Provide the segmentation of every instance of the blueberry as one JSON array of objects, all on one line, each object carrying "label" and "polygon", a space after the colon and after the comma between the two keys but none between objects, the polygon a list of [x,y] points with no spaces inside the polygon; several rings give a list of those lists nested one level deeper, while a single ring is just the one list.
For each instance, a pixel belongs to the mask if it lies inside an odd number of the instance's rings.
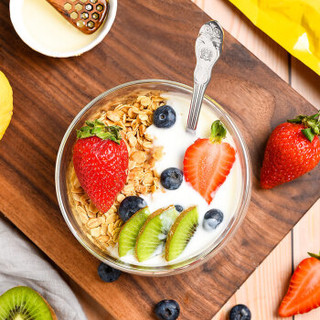
[{"label": "blueberry", "polygon": [[172,167],[163,171],[161,175],[161,183],[163,187],[170,190],[174,190],[179,188],[183,180],[183,172],[177,168]]},{"label": "blueberry", "polygon": [[173,320],[177,319],[180,313],[180,308],[178,303],[174,300],[163,300],[156,304],[154,311],[158,319],[163,320]]},{"label": "blueberry", "polygon": [[175,205],[175,209],[179,212],[181,212],[185,209],[180,205]]},{"label": "blueberry", "polygon": [[171,106],[165,105],[164,105],[155,110],[153,116],[153,122],[156,127],[161,128],[169,128],[173,126],[175,124],[176,120],[176,114],[174,110]]},{"label": "blueberry", "polygon": [[113,282],[117,280],[120,276],[122,272],[119,270],[113,268],[103,263],[101,263],[98,268],[98,274],[102,281],[107,282]]},{"label": "blueberry", "polygon": [[243,305],[244,304],[240,304],[235,306],[231,309],[229,316],[229,320],[250,320],[251,318],[251,313],[247,306]]},{"label": "blueberry", "polygon": [[209,231],[216,229],[221,223],[223,220],[224,216],[222,211],[218,209],[212,209],[208,211],[207,211],[204,217],[203,224],[203,228]]},{"label": "blueberry", "polygon": [[147,205],[146,201],[143,199],[139,197],[135,196],[129,196],[124,199],[120,204],[118,213],[119,213],[121,219],[125,222],[130,219],[131,216],[139,210],[146,207]]}]

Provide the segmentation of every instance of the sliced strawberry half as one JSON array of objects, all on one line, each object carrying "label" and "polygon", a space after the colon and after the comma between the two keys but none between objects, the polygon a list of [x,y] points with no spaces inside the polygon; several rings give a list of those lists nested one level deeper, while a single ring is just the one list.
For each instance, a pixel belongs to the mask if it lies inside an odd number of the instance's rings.
[{"label": "sliced strawberry half", "polygon": [[303,260],[298,266],[293,275],[290,281],[289,289],[282,302],[279,309],[279,315],[282,317],[287,317],[299,314],[305,313],[320,306],[320,255],[311,254],[309,253],[311,257]]},{"label": "sliced strawberry half", "polygon": [[228,143],[222,142],[226,135],[226,130],[221,122],[218,120],[212,124],[211,131],[211,135],[209,139],[197,139],[186,151],[184,159],[184,174],[186,181],[190,183],[195,190],[200,193],[202,197],[206,200],[208,204],[211,202],[214,196],[214,192],[224,183],[235,161],[236,150]]}]

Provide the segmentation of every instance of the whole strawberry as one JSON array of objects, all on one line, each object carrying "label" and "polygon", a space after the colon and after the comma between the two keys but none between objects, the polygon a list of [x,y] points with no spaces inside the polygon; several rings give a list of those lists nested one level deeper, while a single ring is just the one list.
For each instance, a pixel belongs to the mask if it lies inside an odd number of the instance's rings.
[{"label": "whole strawberry", "polygon": [[276,127],[270,136],[266,148],[261,173],[260,181],[262,188],[269,189],[297,178],[310,171],[320,162],[320,142],[318,137],[320,130],[319,113],[311,116],[300,116]]},{"label": "whole strawberry", "polygon": [[77,140],[73,148],[73,162],[76,174],[82,187],[99,210],[105,213],[111,207],[117,195],[123,188],[127,179],[128,167],[128,151],[125,143],[121,138],[120,132],[121,128],[117,126],[107,126],[96,119],[94,122],[87,121],[85,126],[77,131]]}]

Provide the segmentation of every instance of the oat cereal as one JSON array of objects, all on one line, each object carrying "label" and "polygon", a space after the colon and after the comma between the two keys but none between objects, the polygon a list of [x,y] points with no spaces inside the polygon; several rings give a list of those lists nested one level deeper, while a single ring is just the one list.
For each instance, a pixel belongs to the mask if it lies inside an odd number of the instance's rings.
[{"label": "oat cereal", "polygon": [[131,94],[116,101],[110,102],[102,108],[88,120],[98,119],[108,125],[116,125],[122,128],[121,134],[127,146],[129,154],[129,170],[126,184],[115,200],[111,208],[106,212],[100,212],[94,205],[81,187],[76,175],[71,161],[68,171],[67,178],[68,194],[74,214],[89,238],[101,248],[106,249],[110,246],[114,246],[117,242],[120,230],[123,223],[118,214],[117,214],[120,203],[126,196],[138,196],[156,192],[160,187],[160,180],[159,175],[154,168],[156,161],[160,160],[162,156],[162,147],[154,147],[152,137],[146,133],[146,129],[152,124],[153,111],[167,102],[160,95],[159,91]]}]

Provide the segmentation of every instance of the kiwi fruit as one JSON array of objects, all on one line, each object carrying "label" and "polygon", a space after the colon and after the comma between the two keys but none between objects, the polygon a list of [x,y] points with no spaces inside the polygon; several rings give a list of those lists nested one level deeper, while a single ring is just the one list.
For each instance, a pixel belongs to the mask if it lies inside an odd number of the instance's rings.
[{"label": "kiwi fruit", "polygon": [[142,262],[150,258],[154,253],[159,246],[164,242],[171,227],[175,220],[179,214],[173,205],[169,206],[170,207],[160,209],[150,215],[145,222],[139,232],[136,243],[135,250],[136,256],[138,261]]},{"label": "kiwi fruit", "polygon": [[118,248],[119,256],[122,257],[126,255],[129,251],[135,248],[135,246],[138,234],[142,226],[150,214],[149,208],[145,207],[136,212],[123,226],[119,234],[119,238],[118,242],[119,246]]},{"label": "kiwi fruit", "polygon": [[198,225],[198,214],[197,207],[193,207],[189,208],[182,212],[176,220],[172,226],[169,232],[166,243],[165,250],[165,259],[168,261],[175,259],[182,253],[195,232]]},{"label": "kiwi fruit", "polygon": [[58,320],[53,310],[49,305],[37,292],[32,289],[28,287],[18,286],[20,287],[15,287],[9,290],[0,296],[0,319],[11,320]]}]

